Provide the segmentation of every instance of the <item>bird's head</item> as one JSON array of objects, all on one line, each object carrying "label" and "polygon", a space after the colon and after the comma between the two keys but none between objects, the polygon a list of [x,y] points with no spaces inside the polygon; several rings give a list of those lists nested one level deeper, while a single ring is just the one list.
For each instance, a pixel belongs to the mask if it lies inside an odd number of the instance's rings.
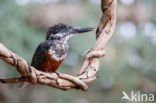
[{"label": "bird's head", "polygon": [[94,30],[94,28],[86,27],[73,27],[69,25],[61,23],[57,24],[49,28],[47,33],[46,40],[67,40],[71,37],[78,33],[82,33],[87,32]]}]

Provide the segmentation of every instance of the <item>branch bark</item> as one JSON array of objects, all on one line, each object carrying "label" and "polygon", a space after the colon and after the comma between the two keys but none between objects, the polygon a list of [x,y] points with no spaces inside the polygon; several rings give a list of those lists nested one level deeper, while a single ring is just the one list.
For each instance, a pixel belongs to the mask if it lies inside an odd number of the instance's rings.
[{"label": "branch bark", "polygon": [[105,55],[105,51],[104,48],[107,43],[111,37],[114,31],[116,20],[116,12],[117,0],[101,0],[101,7],[103,14],[101,20],[97,29],[96,36],[96,41],[92,48],[85,54],[85,59],[83,64],[77,77],[61,73],[47,73],[40,71],[29,65],[27,63],[23,58],[19,56],[7,49],[4,45],[0,43],[0,59],[1,59],[7,63],[17,68],[17,70],[21,75],[22,76],[18,78],[14,78],[0,79],[0,83],[14,83],[25,82],[29,82],[33,84],[40,84],[49,86],[57,88],[64,90],[68,90],[74,88],[74,89],[78,89],[80,88],[85,91],[88,90],[88,86],[86,85],[97,79],[97,77],[96,75],[99,69],[99,58],[104,56]]}]

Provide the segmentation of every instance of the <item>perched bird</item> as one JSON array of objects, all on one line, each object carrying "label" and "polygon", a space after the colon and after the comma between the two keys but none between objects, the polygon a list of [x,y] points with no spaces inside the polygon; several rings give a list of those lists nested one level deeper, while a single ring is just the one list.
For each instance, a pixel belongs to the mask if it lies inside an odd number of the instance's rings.
[{"label": "perched bird", "polygon": [[78,33],[82,33],[87,32],[94,30],[94,28],[86,27],[73,27],[66,24],[60,23],[49,28],[47,33],[46,40],[44,42],[40,43],[35,52],[33,56],[31,66],[32,66],[39,70],[46,72],[51,72],[49,73],[56,72],[62,62],[66,56],[68,52],[69,48],[69,46],[67,42],[69,38],[70,38]]},{"label": "perched bird", "polygon": [[[59,67],[62,62],[66,56],[68,52],[69,48],[69,46],[67,42],[69,38],[70,38],[78,33],[82,33],[87,32],[94,30],[94,28],[86,27],[73,27],[66,24],[60,23],[49,28],[47,34],[46,39],[45,41],[40,43],[35,52],[32,59],[31,66],[35,67],[35,68],[44,72],[48,72],[51,73],[56,72],[56,71]],[[25,82],[26,83],[22,83],[22,86],[21,84],[20,88],[24,88],[28,86],[30,84]]]}]

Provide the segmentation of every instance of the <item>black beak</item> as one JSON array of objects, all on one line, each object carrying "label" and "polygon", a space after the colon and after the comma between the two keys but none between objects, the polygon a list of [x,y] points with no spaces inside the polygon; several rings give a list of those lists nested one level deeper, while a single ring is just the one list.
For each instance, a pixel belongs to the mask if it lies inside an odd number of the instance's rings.
[{"label": "black beak", "polygon": [[81,33],[87,32],[95,30],[95,28],[87,27],[74,27],[70,29],[70,33],[72,34]]}]

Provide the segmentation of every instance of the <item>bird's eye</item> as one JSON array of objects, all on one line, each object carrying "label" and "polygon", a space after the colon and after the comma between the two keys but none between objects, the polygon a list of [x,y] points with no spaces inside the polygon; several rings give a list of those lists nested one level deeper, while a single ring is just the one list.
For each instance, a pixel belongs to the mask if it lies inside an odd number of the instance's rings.
[{"label": "bird's eye", "polygon": [[61,40],[61,37],[56,38],[59,40]]},{"label": "bird's eye", "polygon": [[55,37],[53,36],[51,36],[50,39],[51,40],[55,39]]}]

